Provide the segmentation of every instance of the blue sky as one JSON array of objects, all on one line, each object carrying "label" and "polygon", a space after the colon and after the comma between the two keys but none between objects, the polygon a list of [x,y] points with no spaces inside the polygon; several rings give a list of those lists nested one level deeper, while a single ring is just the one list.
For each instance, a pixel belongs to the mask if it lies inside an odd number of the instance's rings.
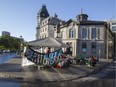
[{"label": "blue sky", "polygon": [[[41,7],[43,5],[41,4],[46,4],[46,6],[50,15],[53,16],[55,12],[57,14],[59,18],[66,21],[70,19],[70,18],[75,19],[78,14],[80,14],[81,10],[82,9],[83,9],[83,13],[88,14],[89,18],[87,19],[92,20],[110,20],[115,14],[116,16],[116,0],[0,0],[0,36],[2,32],[3,31],[7,31],[11,33],[11,36],[19,37],[21,36],[27,41],[35,40],[36,29],[37,23],[37,13]],[[116,19],[115,16],[114,19]]]}]

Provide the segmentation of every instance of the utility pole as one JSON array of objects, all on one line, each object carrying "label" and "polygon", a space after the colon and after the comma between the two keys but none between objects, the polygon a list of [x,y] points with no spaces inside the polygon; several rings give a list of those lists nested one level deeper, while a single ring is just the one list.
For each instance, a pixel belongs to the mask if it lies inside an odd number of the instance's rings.
[{"label": "utility pole", "polygon": [[108,61],[109,57],[109,34],[110,24],[108,22],[106,32],[106,58]]}]

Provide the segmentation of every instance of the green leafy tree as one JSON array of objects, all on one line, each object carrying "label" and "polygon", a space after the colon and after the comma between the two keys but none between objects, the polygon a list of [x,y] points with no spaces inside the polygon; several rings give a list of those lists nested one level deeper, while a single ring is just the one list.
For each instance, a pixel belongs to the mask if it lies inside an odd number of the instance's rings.
[{"label": "green leafy tree", "polygon": [[25,42],[24,41],[24,40],[19,38],[7,36],[8,35],[3,35],[5,36],[1,36],[0,39],[0,47],[1,45],[0,49],[5,49],[16,50],[20,50],[20,44]]},{"label": "green leafy tree", "polygon": [[5,49],[4,46],[0,46],[0,50],[4,50]]}]

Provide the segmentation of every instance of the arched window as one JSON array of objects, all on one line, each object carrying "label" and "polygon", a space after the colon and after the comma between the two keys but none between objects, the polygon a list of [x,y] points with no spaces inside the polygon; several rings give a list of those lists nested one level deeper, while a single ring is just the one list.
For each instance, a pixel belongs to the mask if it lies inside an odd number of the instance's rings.
[{"label": "arched window", "polygon": [[82,52],[86,52],[87,50],[87,44],[88,43],[84,42],[82,44]]},{"label": "arched window", "polygon": [[91,52],[92,54],[96,54],[96,42],[92,42],[91,48]]},{"label": "arched window", "polygon": [[71,28],[69,31],[69,38],[74,38],[74,32]]}]

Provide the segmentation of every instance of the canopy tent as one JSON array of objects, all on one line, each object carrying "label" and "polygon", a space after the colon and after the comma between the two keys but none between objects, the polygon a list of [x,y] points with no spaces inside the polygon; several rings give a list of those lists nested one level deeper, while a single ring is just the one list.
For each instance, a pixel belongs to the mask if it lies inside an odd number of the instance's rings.
[{"label": "canopy tent", "polygon": [[[66,47],[66,43],[65,45],[60,38],[56,38],[48,37],[46,38],[40,39],[32,41],[25,43],[29,46],[32,46],[32,48],[27,48],[26,46],[24,53],[25,53],[25,57],[22,58],[23,62],[22,60],[22,66],[26,66],[36,64],[42,66],[47,66],[45,65],[50,66],[51,66],[53,62],[53,65],[58,63],[60,60],[61,59],[56,59],[58,60],[54,61],[54,58],[59,58],[60,55],[61,57],[62,51],[61,47],[62,49],[62,47]],[[49,55],[44,53],[43,55],[43,47],[48,47],[59,48],[61,48],[56,50],[54,48],[55,51],[50,52]],[[33,47],[40,47],[41,48],[40,51],[42,52],[36,51],[35,52],[35,48],[33,51]],[[39,60],[42,60],[42,65],[39,64],[41,64]],[[45,61],[46,59],[46,63]]]},{"label": "canopy tent", "polygon": [[63,43],[60,39],[61,38],[58,39],[57,37],[56,39],[51,37],[47,37],[47,38],[35,40],[33,41],[27,42],[27,45],[33,46],[44,47],[66,47],[66,44]]}]

